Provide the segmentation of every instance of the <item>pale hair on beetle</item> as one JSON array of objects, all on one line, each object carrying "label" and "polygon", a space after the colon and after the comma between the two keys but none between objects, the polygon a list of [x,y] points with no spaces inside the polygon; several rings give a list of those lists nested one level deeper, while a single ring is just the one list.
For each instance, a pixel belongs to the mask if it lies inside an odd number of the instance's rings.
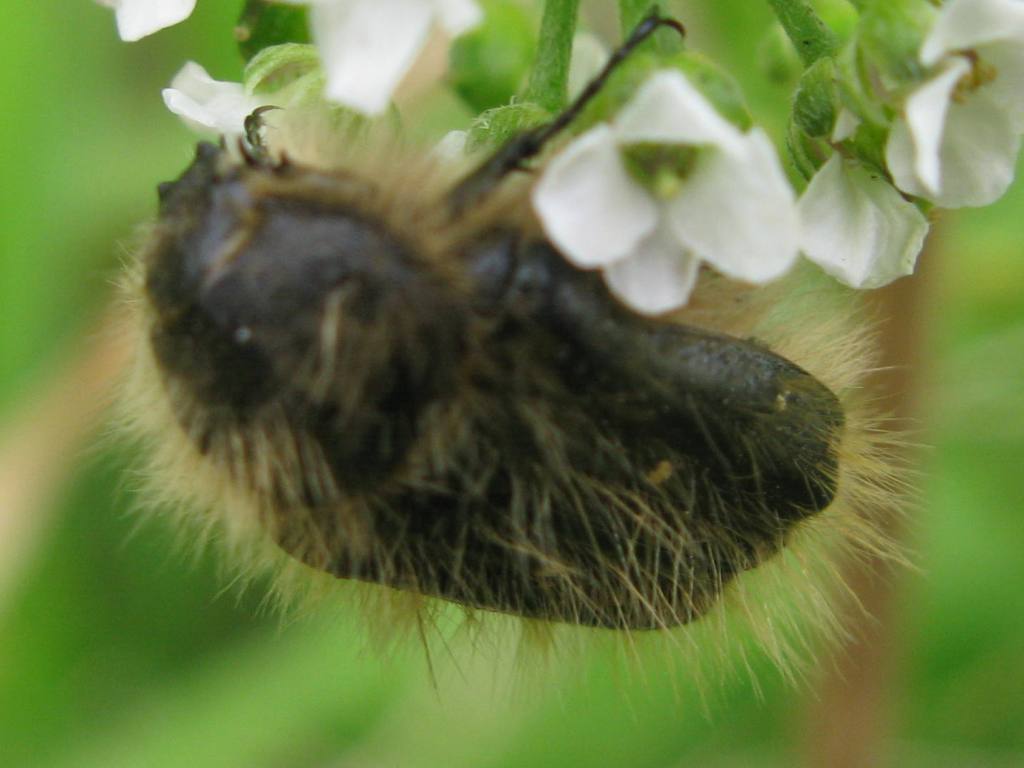
[{"label": "pale hair on beetle", "polygon": [[872,337],[849,295],[805,289],[799,274],[766,287],[744,286],[705,269],[687,308],[653,320],[620,306],[597,275],[574,268],[545,237],[529,206],[530,178],[513,173],[572,121],[621,58],[666,20],[648,19],[566,114],[511,141],[464,178],[438,160],[394,148],[346,147],[315,113],[289,112],[238,152],[204,143],[181,178],[160,187],[160,213],[124,282],[126,321],[136,352],[125,395],[125,424],[147,445],[146,502],[182,518],[190,541],[216,540],[229,566],[244,578],[269,573],[282,605],[356,583],[367,612],[392,627],[403,615],[422,629],[447,602],[462,606],[475,628],[499,614],[521,617],[529,637],[560,627],[583,627],[573,636],[663,636],[681,647],[683,625],[711,625],[727,614],[746,617],[758,644],[788,670],[797,659],[788,625],[839,629],[828,605],[837,581],[836,555],[843,550],[897,558],[879,522],[899,504],[902,474],[893,461],[895,439],[873,412],[863,384],[874,366]]}]

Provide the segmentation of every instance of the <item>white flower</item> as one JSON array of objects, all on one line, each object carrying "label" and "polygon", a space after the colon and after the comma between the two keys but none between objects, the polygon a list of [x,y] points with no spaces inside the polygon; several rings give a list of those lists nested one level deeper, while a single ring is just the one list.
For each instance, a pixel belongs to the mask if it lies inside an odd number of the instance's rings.
[{"label": "white flower", "polygon": [[289,3],[311,5],[310,21],[313,40],[319,50],[327,82],[325,95],[329,99],[367,114],[379,114],[388,106],[392,94],[423,48],[435,21],[453,38],[475,26],[482,20],[482,12],[474,0],[280,0]]},{"label": "white flower", "polygon": [[1011,183],[1024,125],[1024,0],[950,0],[942,8],[919,54],[922,64],[932,68],[933,76],[911,93],[904,106],[903,113],[894,123],[886,149],[886,162],[897,186],[904,191],[933,201],[942,207],[985,206],[1000,197]]},{"label": "white flower", "polygon": [[816,173],[799,202],[802,227],[801,247],[806,256],[843,283],[856,288],[877,288],[912,272],[928,229],[927,220],[917,207],[905,200],[887,180],[856,162],[843,160],[837,152]]},{"label": "white flower", "polygon": [[196,0],[98,0],[101,4],[115,9],[119,36],[126,41],[136,41],[159,30],[181,22],[191,14],[195,6]]},{"label": "white flower", "polygon": [[[611,124],[601,124],[578,137],[551,161],[533,192],[533,205],[550,240],[577,266],[602,269],[609,288],[633,309],[654,315],[686,304],[702,260],[729,277],[752,283],[766,283],[787,271],[797,257],[798,217],[792,193],[769,138],[759,129],[744,134],[717,113],[709,102],[677,71],[661,71],[650,78]],[[692,167],[677,182],[671,194],[655,195],[628,171],[623,153],[638,143],[694,151]]]},{"label": "white flower", "polygon": [[243,134],[245,118],[264,103],[247,94],[241,84],[215,80],[197,63],[188,61],[173,79],[169,88],[164,89],[162,93],[166,106],[185,121],[191,127],[200,132],[212,132],[230,136]]}]

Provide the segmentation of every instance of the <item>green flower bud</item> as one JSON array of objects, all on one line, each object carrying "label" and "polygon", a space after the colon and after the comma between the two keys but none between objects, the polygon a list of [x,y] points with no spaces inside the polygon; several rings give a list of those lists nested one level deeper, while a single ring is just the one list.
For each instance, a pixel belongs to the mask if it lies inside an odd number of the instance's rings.
[{"label": "green flower bud", "polygon": [[839,111],[839,93],[836,81],[836,68],[834,60],[830,58],[820,58],[804,72],[794,97],[793,106],[793,122],[810,137],[827,137],[831,135]]},{"label": "green flower bud", "polygon": [[242,80],[247,93],[273,93],[313,74],[320,75],[320,59],[315,46],[293,43],[288,43],[262,49],[247,63]]},{"label": "green flower bud", "polygon": [[824,142],[818,139],[811,139],[791,118],[789,122],[786,137],[786,146],[790,157],[796,169],[805,180],[811,180],[820,164],[824,162],[823,149]]}]

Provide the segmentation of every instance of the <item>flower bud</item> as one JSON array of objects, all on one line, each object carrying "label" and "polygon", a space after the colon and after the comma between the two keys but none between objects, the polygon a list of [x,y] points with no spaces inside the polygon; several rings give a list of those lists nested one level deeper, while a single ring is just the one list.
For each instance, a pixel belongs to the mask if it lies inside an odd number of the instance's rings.
[{"label": "flower bud", "polygon": [[837,118],[840,104],[838,88],[836,84],[836,64],[831,58],[825,57],[818,60],[807,69],[801,78],[794,97],[793,108],[793,120],[808,136],[818,138],[831,135]]},{"label": "flower bud", "polygon": [[249,60],[244,72],[242,81],[247,93],[271,93],[281,89],[312,73],[320,70],[319,54],[314,46],[294,43],[288,43],[263,49]]}]

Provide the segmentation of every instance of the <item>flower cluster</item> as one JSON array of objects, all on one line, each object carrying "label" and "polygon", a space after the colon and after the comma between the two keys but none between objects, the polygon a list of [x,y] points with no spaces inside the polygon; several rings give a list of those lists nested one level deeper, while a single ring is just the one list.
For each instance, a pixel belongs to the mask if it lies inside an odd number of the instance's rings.
[{"label": "flower cluster", "polygon": [[[576,266],[601,270],[611,291],[639,312],[657,314],[685,305],[703,264],[731,278],[760,285],[787,272],[802,254],[840,281],[855,288],[876,288],[912,272],[928,230],[928,208],[988,205],[1002,195],[1011,183],[1024,129],[1024,0],[950,0],[937,9],[925,0],[861,3],[860,30],[844,43],[827,30],[816,42],[803,79],[813,125],[794,111],[795,158],[808,183],[799,198],[790,185],[770,139],[762,130],[737,128],[735,116],[717,108],[701,79],[684,76],[677,62],[656,67],[623,107],[567,143],[550,161],[533,190],[533,206],[548,237]],[[454,38],[481,23],[484,15],[475,0],[275,0],[280,3],[308,6],[312,40],[318,49],[326,99],[369,115],[381,113],[436,26]],[[223,134],[240,134],[244,119],[259,103],[243,85],[214,81],[200,66],[189,62],[163,94],[168,107],[195,127]],[[120,36],[132,41],[188,17],[196,0],[98,0],[116,10]],[[573,92],[602,65],[599,44],[580,45],[567,83]],[[893,19],[905,11],[906,24],[896,44],[874,39],[872,22],[874,13]],[[467,134],[455,131],[436,150],[440,158],[463,154]]]},{"label": "flower cluster", "polygon": [[944,6],[919,52],[919,61],[928,71],[927,78],[910,92],[893,126],[886,148],[886,162],[895,183],[903,192],[930,200],[941,207],[984,206],[998,199],[1011,183],[1024,129],[1024,3],[1019,0],[952,0]]},{"label": "flower cluster", "polygon": [[[804,252],[837,278],[856,288],[873,288],[912,272],[929,224],[916,203],[950,208],[987,205],[1002,196],[1012,181],[1024,126],[1024,3],[1020,0],[950,0],[936,13],[912,61],[902,63],[913,76],[891,78],[887,72],[865,66],[867,87],[882,106],[883,121],[866,109],[858,116],[842,105],[831,142],[836,150],[812,179],[801,201]],[[877,153],[884,159],[881,167],[866,159],[855,139],[862,119],[875,123],[876,133],[887,137]]]}]

